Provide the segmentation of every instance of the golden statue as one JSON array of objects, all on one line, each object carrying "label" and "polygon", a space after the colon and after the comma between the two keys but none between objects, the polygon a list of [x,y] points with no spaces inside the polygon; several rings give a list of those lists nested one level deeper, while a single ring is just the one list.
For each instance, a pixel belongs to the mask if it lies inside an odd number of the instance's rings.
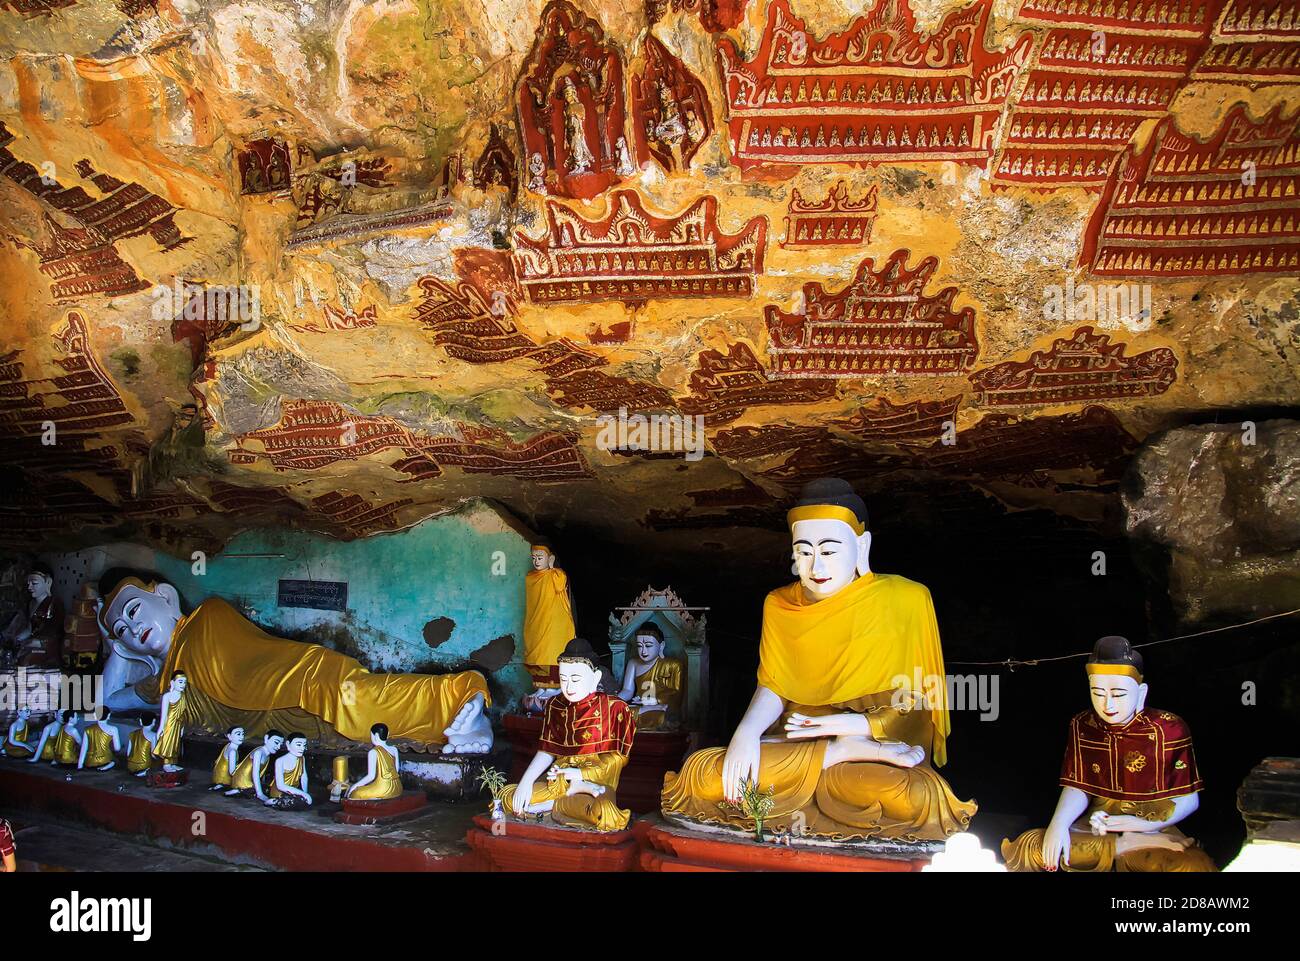
[{"label": "golden statue", "polygon": [[225,792],[226,796],[236,796],[253,797],[265,802],[269,799],[266,789],[266,774],[273,757],[284,744],[285,738],[281,732],[273,729],[266,733],[262,745],[250,752],[238,765],[233,773],[230,788]]},{"label": "golden statue", "polygon": [[305,809],[314,802],[308,790],[308,779],[305,754],[307,739],[301,732],[293,732],[284,741],[286,753],[275,761],[272,782],[267,791],[266,805],[275,809],[292,811]]},{"label": "golden statue", "polygon": [[1198,793],[1204,786],[1197,769],[1189,728],[1181,718],[1169,712],[1144,710],[1148,687],[1143,681],[1143,659],[1122,636],[1100,638],[1086,666],[1093,709],[1072,718],[1060,781],[1062,792],[1049,827],[1025,832],[1014,841],[1002,841],[1003,860],[1012,871],[1212,872],[1217,869],[1209,856],[1175,826],[1199,807]]},{"label": "golden statue", "polygon": [[245,740],[245,732],[242,726],[233,725],[226,732],[226,742],[214,763],[210,791],[222,791],[230,788],[236,772],[240,766],[238,755],[239,748]]},{"label": "golden statue", "polygon": [[566,574],[556,566],[556,557],[548,545],[532,544],[530,553],[532,569],[525,578],[524,665],[533,679],[534,693],[524,701],[529,710],[542,711],[542,701],[558,693],[558,656],[576,633],[571,595]]},{"label": "golden statue", "polygon": [[[254,736],[287,721],[318,739],[335,735],[356,741],[369,740],[367,717],[386,716],[395,736],[427,744],[441,744],[443,752],[485,753],[492,748],[492,730],[485,712],[489,702],[486,680],[475,671],[441,675],[372,674],[355,659],[318,645],[277,638],[265,633],[221,598],[207,598],[188,617],[181,614],[179,594],[172,585],[126,578],[105,598],[100,610],[101,629],[111,642],[114,660],[158,664],[158,673],[131,681],[127,668],[105,669],[105,703],[113,710],[149,708],[150,693],[155,699],[159,677],[185,676],[181,726],[220,731],[237,724]],[[174,749],[165,714],[160,723],[161,757]]]},{"label": "golden statue", "polygon": [[681,660],[664,656],[665,641],[662,631],[655,625],[648,622],[635,629],[635,657],[629,657],[624,671],[623,685],[618,696],[631,705],[636,713],[638,730],[658,730],[678,724],[681,718],[683,680],[683,665]]},{"label": "golden statue", "polygon": [[367,757],[368,773],[348,790],[347,797],[354,800],[384,800],[400,796],[402,792],[399,770],[400,764],[397,750],[388,744],[389,731],[386,724],[376,722],[371,729],[372,747]]},{"label": "golden statue", "polygon": [[182,769],[177,763],[180,757],[183,737],[188,711],[186,692],[188,679],[184,671],[174,671],[171,676],[170,689],[162,696],[158,736],[153,747],[153,756],[167,773],[173,773]]},{"label": "golden statue", "polygon": [[[632,711],[624,701],[597,690],[603,674],[589,642],[575,637],[558,657],[560,695],[548,700],[537,751],[518,785],[507,785],[501,797],[504,808],[518,816],[539,815],[559,825],[606,832],[626,829],[632,812],[618,808],[615,795],[621,771],[627,762],[637,725]],[[537,783],[545,771],[546,782]]]},{"label": "golden statue", "polygon": [[146,777],[152,762],[153,747],[157,739],[157,717],[150,717],[147,723],[143,727],[132,732],[128,740],[127,765],[128,772],[140,777]]},{"label": "golden statue", "polygon": [[117,728],[109,723],[110,714],[101,719],[96,720],[93,715],[88,714],[85,719],[86,725],[82,738],[77,765],[79,769],[91,768],[97,770],[104,771],[112,769],[116,763],[116,754],[121,750],[120,737]]},{"label": "golden statue", "polygon": [[776,832],[836,839],[888,838],[908,841],[939,840],[968,827],[976,803],[960,801],[930,764],[943,765],[949,724],[942,650],[929,590],[901,576],[872,573],[868,565],[870,542],[865,503],[840,479],[822,479],[805,485],[797,506],[788,513],[797,582],[769,593],[764,606],[757,690],[728,747],[707,749],[689,756],[680,772],[666,775],[660,804],[666,816],[753,830],[740,804],[748,789],[771,794],[773,807],[765,822]]},{"label": "golden statue", "polygon": [[36,749],[36,743],[28,740],[30,732],[30,722],[31,710],[26,707],[20,707],[17,712],[15,720],[9,725],[3,745],[0,751],[4,756],[16,759],[28,759],[34,756]]}]

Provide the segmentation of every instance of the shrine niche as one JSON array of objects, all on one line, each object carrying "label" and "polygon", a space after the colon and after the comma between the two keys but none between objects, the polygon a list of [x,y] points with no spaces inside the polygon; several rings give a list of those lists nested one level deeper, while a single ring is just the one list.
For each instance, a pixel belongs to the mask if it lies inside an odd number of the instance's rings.
[{"label": "shrine niche", "polygon": [[621,302],[634,304],[648,299],[752,296],[755,276],[763,271],[767,218],[758,215],[746,222],[739,234],[725,234],[717,224],[717,199],[709,194],[698,199],[679,215],[659,216],[647,211],[635,190],[619,190],[610,195],[608,215],[592,222],[564,205],[549,200],[546,205],[547,230],[538,238],[516,231],[515,271],[528,299],[535,304]]},{"label": "shrine niche", "polygon": [[1281,104],[1256,122],[1239,103],[1231,109],[1214,135],[1204,141],[1179,130],[1172,116],[1161,122],[1142,151],[1131,147],[1119,161],[1085,230],[1079,261],[1095,275],[1133,277],[1232,275],[1251,273],[1295,273],[1300,270],[1300,206],[1295,169],[1300,153],[1300,112],[1285,113]]},{"label": "shrine niche", "polygon": [[713,129],[712,107],[703,84],[652,34],[646,34],[643,68],[632,78],[632,111],[638,159],[644,162],[652,158],[667,172],[687,171],[694,155]]},{"label": "shrine niche", "polygon": [[823,380],[771,380],[748,344],[737,341],[724,353],[717,350],[704,350],[699,355],[696,370],[692,372],[689,383],[691,394],[678,402],[680,410],[689,416],[703,416],[706,428],[733,422],[752,406],[816,403],[834,396],[836,386]]},{"label": "shrine niche", "polygon": [[629,644],[634,648],[638,631],[651,624],[663,635],[662,657],[683,661],[685,669],[679,689],[681,715],[677,723],[688,728],[702,730],[707,717],[709,650],[707,639],[707,608],[689,607],[670,587],[660,590],[648,586],[629,606],[616,608],[609,616],[608,637],[612,660],[612,672],[617,682],[623,679],[629,655],[635,657],[636,651],[629,652]]},{"label": "shrine niche", "polygon": [[286,191],[290,188],[292,174],[289,145],[280,138],[270,137],[248,142],[238,154],[238,165],[242,194],[249,195]]},{"label": "shrine niche", "polygon": [[635,170],[625,131],[623,60],[614,43],[605,40],[601,26],[566,0],[552,0],[543,11],[536,40],[516,82],[516,103],[526,171],[525,186],[532,192],[589,200]]},{"label": "shrine niche", "polygon": [[871,12],[854,20],[847,29],[818,40],[791,10],[789,0],[772,0],[756,57],[745,62],[735,41],[728,36],[717,40],[734,162],[744,171],[759,165],[846,163],[864,165],[897,162],[946,160],[981,167],[993,153],[998,118],[1032,44],[1031,35],[1020,36],[1005,53],[990,52],[985,45],[991,0],[950,12],[932,33],[922,35],[905,0],[878,0]]},{"label": "shrine niche", "polygon": [[961,394],[952,397],[934,401],[922,400],[896,405],[885,397],[878,397],[847,419],[832,421],[834,427],[863,440],[878,440],[911,443],[938,440],[950,424],[955,425],[956,413],[961,401]]},{"label": "shrine niche", "polygon": [[[436,435],[416,430],[388,416],[354,414],[335,402],[302,400],[285,403],[279,424],[238,436],[236,448],[229,454],[232,464],[251,464],[265,458],[276,471],[295,470],[314,471],[342,461],[353,461],[396,450],[400,456],[389,466],[418,480],[438,476],[444,467],[454,467],[471,474],[478,473],[562,480],[588,476],[589,472],[571,436],[544,431],[522,442],[515,442],[502,430],[457,423],[454,434]],[[256,442],[262,449],[260,453],[247,447]]]},{"label": "shrine niche", "polygon": [[1045,190],[1071,186],[1100,191],[1116,157],[1124,150],[1144,119],[1163,117],[1207,44],[1211,16],[1209,0],[1143,6],[1083,5],[1063,0],[1025,0],[1018,18],[1023,22],[1048,28],[1018,100],[1008,116],[1002,148],[994,165],[993,183],[997,186],[1023,185]]},{"label": "shrine niche", "polygon": [[970,374],[970,382],[976,393],[976,402],[993,406],[1028,406],[1073,403],[1105,399],[1130,400],[1163,394],[1175,382],[1178,361],[1172,350],[1166,347],[1155,348],[1128,358],[1125,343],[1111,344],[1109,335],[1095,333],[1091,326],[1077,328],[1070,337],[1056,339],[1049,350],[1033,352],[1027,361],[1008,361]]},{"label": "shrine niche", "polygon": [[906,265],[911,251],[897,250],[877,271],[871,258],[863,259],[851,283],[833,295],[819,281],[804,284],[804,313],[792,313],[770,304],[763,314],[770,338],[772,378],[857,378],[881,375],[930,376],[962,373],[972,367],[978,353],[974,308],[966,307],[954,312],[952,304],[958,288],[948,287],[933,295],[925,292],[939,260],[928,256],[911,269]]},{"label": "shrine niche", "polygon": [[850,198],[846,182],[840,181],[833,186],[822,201],[805,200],[797,188],[792,190],[786,217],[786,234],[781,243],[783,247],[794,249],[823,247],[864,246],[871,241],[872,226],[877,216],[878,190],[874,183],[863,196],[855,200]]},{"label": "shrine niche", "polygon": [[518,185],[518,176],[515,156],[498,125],[494,123],[491,127],[489,139],[473,169],[474,184],[480,191],[495,187],[504,187],[512,203],[516,197]]},{"label": "shrine niche", "polygon": [[1261,2],[1249,0],[1226,0],[1211,33],[1210,45],[1192,71],[1191,80],[1199,82],[1242,84],[1254,88],[1263,85],[1300,83],[1300,4],[1295,0],[1276,0]]}]

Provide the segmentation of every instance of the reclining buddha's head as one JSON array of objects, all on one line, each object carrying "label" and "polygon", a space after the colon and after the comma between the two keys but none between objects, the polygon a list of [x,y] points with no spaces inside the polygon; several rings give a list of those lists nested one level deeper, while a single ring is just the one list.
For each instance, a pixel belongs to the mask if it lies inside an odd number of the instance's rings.
[{"label": "reclining buddha's head", "polygon": [[173,586],[164,582],[147,583],[135,577],[128,577],[119,583],[107,596],[100,611],[101,624],[109,637],[131,653],[156,657],[164,656],[168,651],[175,628],[182,616],[179,595]]},{"label": "reclining buddha's head", "polygon": [[815,601],[829,598],[869,571],[869,554],[871,541],[866,505],[846,481],[836,478],[821,478],[803,486],[799,500],[787,515],[792,541],[793,568],[808,596]]},{"label": "reclining buddha's head", "polygon": [[1119,636],[1107,636],[1098,641],[1085,667],[1088,675],[1091,699],[1094,710],[1105,723],[1118,726],[1126,725],[1144,708],[1148,687],[1143,681],[1143,660],[1141,654],[1134,650],[1128,640]]}]

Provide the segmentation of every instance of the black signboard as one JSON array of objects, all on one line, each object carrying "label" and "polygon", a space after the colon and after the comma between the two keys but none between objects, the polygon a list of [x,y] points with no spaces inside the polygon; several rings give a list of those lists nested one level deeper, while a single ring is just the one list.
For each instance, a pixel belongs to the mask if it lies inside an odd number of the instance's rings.
[{"label": "black signboard", "polygon": [[340,611],[345,610],[347,605],[347,582],[296,580],[280,579],[278,583],[278,606]]}]

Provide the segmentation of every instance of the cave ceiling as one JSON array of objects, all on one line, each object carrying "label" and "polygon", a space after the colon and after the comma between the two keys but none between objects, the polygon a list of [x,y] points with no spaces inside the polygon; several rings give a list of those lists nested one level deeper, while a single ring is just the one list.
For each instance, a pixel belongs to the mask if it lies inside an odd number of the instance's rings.
[{"label": "cave ceiling", "polygon": [[[405,527],[480,495],[499,501],[543,531],[574,524],[624,542],[697,542],[708,530],[771,532],[803,480],[835,473],[876,497],[928,491],[1097,523],[1113,511],[1124,467],[1147,436],[1193,418],[1300,405],[1300,0],[645,0],[400,0],[220,3],[118,0],[2,0],[0,14],[0,501],[4,544],[30,548],[127,538],[170,548],[221,543],[243,527],[278,523],[351,538]],[[700,451],[611,449],[608,420],[622,411],[704,431]]]}]

